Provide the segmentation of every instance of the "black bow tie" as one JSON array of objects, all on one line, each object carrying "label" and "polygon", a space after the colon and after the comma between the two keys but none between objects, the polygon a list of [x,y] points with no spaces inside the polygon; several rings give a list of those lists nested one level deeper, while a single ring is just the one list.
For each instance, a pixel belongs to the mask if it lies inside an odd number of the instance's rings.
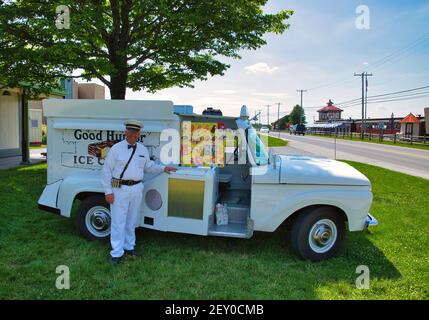
[{"label": "black bow tie", "polygon": [[128,149],[132,149],[130,148],[135,149],[136,147],[136,145],[128,145]]}]

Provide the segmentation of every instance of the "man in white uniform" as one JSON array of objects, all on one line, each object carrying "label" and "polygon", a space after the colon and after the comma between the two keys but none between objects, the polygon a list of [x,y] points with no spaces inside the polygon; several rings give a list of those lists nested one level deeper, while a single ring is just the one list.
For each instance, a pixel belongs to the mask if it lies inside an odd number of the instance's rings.
[{"label": "man in white uniform", "polygon": [[135,230],[141,203],[143,190],[144,186],[142,180],[145,172],[150,172],[159,173],[164,172],[169,173],[176,170],[176,168],[157,164],[150,159],[148,149],[142,144],[137,142],[140,136],[140,129],[144,126],[141,122],[134,120],[129,120],[124,123],[126,128],[125,135],[126,139],[113,145],[106,157],[102,172],[102,179],[105,192],[105,200],[110,204],[111,214],[111,244],[112,248],[111,255],[113,264],[117,264],[122,260],[124,253],[134,256],[139,256],[142,254],[135,250]]}]

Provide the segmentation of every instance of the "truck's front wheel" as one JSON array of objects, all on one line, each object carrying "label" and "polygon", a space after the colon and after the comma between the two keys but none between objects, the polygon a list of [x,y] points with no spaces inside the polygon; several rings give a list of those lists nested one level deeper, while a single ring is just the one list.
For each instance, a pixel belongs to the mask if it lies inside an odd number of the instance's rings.
[{"label": "truck's front wheel", "polygon": [[105,239],[109,238],[110,232],[111,217],[110,213],[109,204],[105,200],[103,195],[94,195],[84,198],[77,211],[77,215],[75,221],[78,232],[84,237],[89,240]]},{"label": "truck's front wheel", "polygon": [[321,261],[335,256],[343,243],[345,235],[345,221],[342,215],[332,207],[316,207],[307,210],[297,217],[292,227],[291,238],[291,243],[295,252],[303,258],[313,261]]}]

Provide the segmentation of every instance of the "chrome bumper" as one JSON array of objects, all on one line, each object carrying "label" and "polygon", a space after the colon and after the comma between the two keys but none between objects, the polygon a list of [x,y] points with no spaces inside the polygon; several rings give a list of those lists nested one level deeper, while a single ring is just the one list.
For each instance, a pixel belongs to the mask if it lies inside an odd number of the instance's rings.
[{"label": "chrome bumper", "polygon": [[367,228],[371,226],[371,227],[374,226],[378,226],[379,223],[378,220],[369,213],[368,212],[365,223],[365,228]]}]

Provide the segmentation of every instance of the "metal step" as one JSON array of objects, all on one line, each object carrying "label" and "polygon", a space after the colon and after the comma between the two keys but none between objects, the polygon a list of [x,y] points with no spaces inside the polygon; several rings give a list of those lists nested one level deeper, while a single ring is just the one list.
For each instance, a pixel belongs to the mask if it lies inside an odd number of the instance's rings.
[{"label": "metal step", "polygon": [[215,224],[210,226],[210,228],[208,232],[208,235],[217,236],[229,237],[242,238],[248,238],[247,225],[245,222],[241,223],[233,223],[231,222],[227,224],[229,225],[220,225],[220,226]]}]

